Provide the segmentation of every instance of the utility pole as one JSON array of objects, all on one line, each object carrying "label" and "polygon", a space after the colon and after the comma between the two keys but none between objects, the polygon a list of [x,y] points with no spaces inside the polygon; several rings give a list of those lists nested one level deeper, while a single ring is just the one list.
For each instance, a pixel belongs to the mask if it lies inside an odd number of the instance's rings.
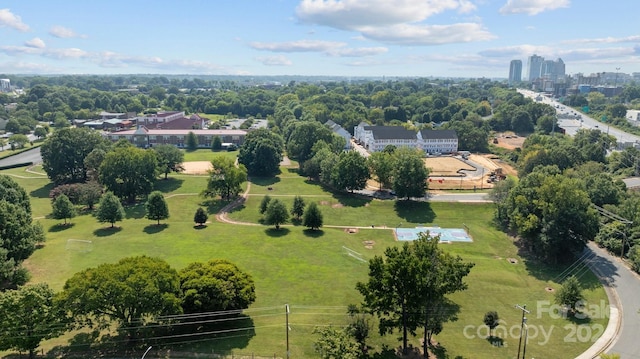
[{"label": "utility pole", "polygon": [[286,358],[288,359],[290,358],[289,339],[289,312],[290,312],[288,303],[285,305],[286,313]]},{"label": "utility pole", "polygon": [[526,358],[525,353],[526,353],[526,349],[528,338],[528,327],[526,323],[527,319],[525,316],[524,321],[524,329],[525,327],[524,339],[523,350],[522,359],[524,359]]},{"label": "utility pole", "polygon": [[[526,305],[521,306],[517,304],[514,308],[521,310],[522,312],[521,328],[518,348],[518,352],[517,359],[520,359],[520,352],[522,344],[522,337],[523,331],[526,321],[526,319],[525,314],[529,314],[531,312],[530,311],[526,309]],[[525,340],[525,349],[526,347],[526,338]]]}]

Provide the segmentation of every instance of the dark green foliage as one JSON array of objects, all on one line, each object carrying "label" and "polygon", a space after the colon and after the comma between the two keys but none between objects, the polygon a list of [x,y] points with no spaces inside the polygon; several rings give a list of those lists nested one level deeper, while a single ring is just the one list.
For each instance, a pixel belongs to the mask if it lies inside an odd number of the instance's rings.
[{"label": "dark green foliage", "polygon": [[393,189],[399,198],[422,197],[426,194],[427,186],[428,170],[425,166],[420,152],[406,148],[401,148],[394,151]]},{"label": "dark green foliage", "polygon": [[493,329],[497,327],[499,324],[499,317],[497,312],[495,311],[490,311],[484,314],[483,322],[488,328],[489,326],[490,333],[490,337],[493,337]]},{"label": "dark green foliage", "polygon": [[584,298],[582,294],[582,289],[579,280],[574,276],[570,276],[564,280],[560,289],[556,292],[555,297],[555,302],[568,308],[570,313],[574,313],[581,305]]},{"label": "dark green foliage", "polygon": [[323,216],[316,202],[311,202],[307,207],[304,213],[303,222],[303,226],[310,228],[312,230],[316,230],[323,226]]},{"label": "dark green foliage", "polygon": [[35,351],[43,340],[55,338],[67,331],[65,310],[54,302],[54,292],[45,284],[35,284],[4,292],[0,292],[0,329],[0,350],[10,349],[29,352],[29,358],[35,358]]},{"label": "dark green foliage", "polygon": [[149,195],[147,200],[145,204],[146,218],[157,221],[158,226],[161,220],[169,218],[169,209],[162,192],[158,191],[152,191]]},{"label": "dark green foliage", "polygon": [[284,203],[277,199],[272,199],[269,203],[266,211],[264,220],[265,224],[270,225],[274,225],[276,229],[279,229],[281,224],[286,223],[289,218],[289,214],[286,207]]},{"label": "dark green foliage", "polygon": [[31,214],[31,208],[30,199],[28,195],[24,189],[14,180],[10,177],[6,175],[0,174],[0,201],[6,201],[22,208],[27,214]]},{"label": "dark green foliage", "polygon": [[53,211],[52,216],[56,219],[64,219],[64,224],[67,225],[67,219],[70,219],[76,216],[76,211],[74,206],[66,195],[62,194],[53,199],[52,206]]},{"label": "dark green foliage", "polygon": [[238,157],[238,162],[244,165],[247,169],[249,175],[262,176],[273,176],[279,172],[279,165],[283,158],[284,142],[281,136],[267,129],[258,129],[248,133],[240,149]]},{"label": "dark green foliage", "polygon": [[59,295],[60,301],[78,323],[86,322],[103,325],[114,321],[124,328],[144,325],[144,318],[150,315],[169,315],[181,313],[180,300],[181,291],[178,273],[163,260],[144,256],[125,258],[116,263],[102,264],[93,268],[89,268],[75,274],[67,280],[62,291]]},{"label": "dark green foliage", "polygon": [[243,164],[236,167],[233,160],[227,157],[217,157],[211,161],[213,168],[209,173],[210,176],[208,180],[207,187],[202,194],[206,197],[214,197],[219,195],[224,199],[229,199],[238,195],[241,190],[241,186],[247,179],[247,171]]},{"label": "dark green foliage", "polygon": [[118,197],[131,203],[135,202],[136,198],[140,196],[145,196],[151,192],[156,177],[157,165],[157,160],[156,153],[151,150],[146,150],[133,147],[117,147],[112,151],[108,152],[103,160],[99,171],[101,183]]},{"label": "dark green foliage", "polygon": [[113,229],[115,221],[120,221],[124,218],[125,214],[124,209],[119,199],[111,192],[106,192],[100,200],[96,214],[98,221],[104,223],[110,223]]},{"label": "dark green foliage", "polygon": [[190,131],[187,135],[186,140],[186,146],[189,151],[195,151],[198,147],[198,138],[194,133]]},{"label": "dark green foliage", "polygon": [[259,212],[260,214],[264,214],[266,211],[268,207],[270,200],[271,202],[271,198],[269,195],[265,195],[262,199],[259,208]]},{"label": "dark green foliage", "polygon": [[195,213],[194,217],[194,221],[197,225],[202,226],[208,220],[208,216],[206,212],[202,207],[198,207],[198,208]]},{"label": "dark green foliage", "polygon": [[638,273],[640,273],[640,244],[635,244],[629,251],[628,255],[631,265],[632,269]]},{"label": "dark green foliage", "polygon": [[285,134],[287,153],[289,157],[296,159],[301,162],[304,162],[312,156],[312,149],[315,144],[320,141],[323,141],[327,143],[332,143],[333,139],[333,134],[329,128],[316,121],[303,121],[299,122],[292,122],[286,129]]},{"label": "dark green foliage", "polygon": [[84,182],[87,178],[87,171],[84,162],[87,155],[96,148],[107,148],[108,144],[104,138],[96,131],[85,128],[64,128],[56,131],[46,139],[41,148],[44,170],[52,181],[57,184],[79,182]]},{"label": "dark green foliage", "polygon": [[333,169],[332,178],[332,182],[337,189],[351,191],[364,189],[370,176],[369,169],[366,162],[366,158],[356,151],[350,151],[348,152],[343,152],[339,155],[338,160]]},{"label": "dark green foliage", "polygon": [[304,199],[300,196],[295,196],[294,199],[291,211],[292,216],[299,220],[302,216],[304,214],[305,206]]},{"label": "dark green foliage", "polygon": [[182,299],[182,308],[185,313],[195,313],[219,311],[229,311],[245,309],[256,300],[254,281],[250,275],[240,270],[235,264],[223,259],[217,259],[204,263],[198,262],[190,264],[179,273],[180,285],[183,294]]},{"label": "dark green foliage", "polygon": [[156,153],[158,164],[159,172],[165,174],[165,180],[170,172],[174,172],[178,173],[184,170],[184,168],[182,164],[184,160],[184,153],[179,149],[175,146],[168,144],[164,145],[158,145],[153,148]]},{"label": "dark green foliage", "polygon": [[220,137],[221,136],[215,136],[212,138],[211,147],[212,151],[218,151],[222,149],[222,141]]}]

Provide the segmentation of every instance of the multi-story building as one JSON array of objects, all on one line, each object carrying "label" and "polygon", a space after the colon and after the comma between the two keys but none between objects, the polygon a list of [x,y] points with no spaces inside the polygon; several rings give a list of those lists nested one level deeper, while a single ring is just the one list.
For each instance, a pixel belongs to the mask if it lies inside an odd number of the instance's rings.
[{"label": "multi-story building", "polygon": [[527,69],[528,82],[532,82],[537,78],[541,77],[542,63],[544,62],[544,58],[535,54],[528,58]]},{"label": "multi-story building", "polygon": [[10,79],[0,79],[0,92],[7,92],[11,91],[11,88]]},{"label": "multi-story building", "polygon": [[214,137],[218,136],[225,147],[231,144],[238,146],[244,142],[247,132],[243,130],[219,130],[197,129],[168,130],[162,129],[148,129],[144,126],[140,126],[135,130],[114,132],[106,134],[107,138],[114,142],[124,139],[138,147],[151,147],[162,144],[170,144],[181,148],[186,146],[186,138],[189,132],[192,132],[198,137],[198,147],[210,147]]},{"label": "multi-story building", "polygon": [[361,123],[354,128],[354,137],[358,143],[364,147],[368,152],[376,152],[381,151],[387,146],[392,145],[399,148],[403,147],[420,149],[429,154],[438,153],[453,153],[458,151],[458,139],[455,131],[451,130],[422,130],[418,132],[410,130],[400,126],[373,126],[363,123]]},{"label": "multi-story building", "polygon": [[508,80],[509,85],[514,85],[512,84],[518,83],[522,81],[522,61],[520,60],[512,60],[510,63],[509,75]]},{"label": "multi-story building", "polygon": [[344,149],[347,150],[351,149],[351,134],[341,126],[333,121],[331,120],[326,121],[324,125],[330,128],[332,132],[345,139],[345,144]]}]

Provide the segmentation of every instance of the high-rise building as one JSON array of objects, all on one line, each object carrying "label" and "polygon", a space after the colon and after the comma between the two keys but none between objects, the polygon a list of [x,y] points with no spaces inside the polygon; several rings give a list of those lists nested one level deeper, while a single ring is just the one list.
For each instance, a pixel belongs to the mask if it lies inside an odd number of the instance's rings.
[{"label": "high-rise building", "polygon": [[8,79],[0,79],[0,92],[9,92],[11,89],[10,80]]},{"label": "high-rise building", "polygon": [[544,58],[535,54],[528,58],[527,70],[528,80],[531,82],[538,78],[540,78],[542,73],[542,65],[544,61]]},{"label": "high-rise building", "polygon": [[509,85],[513,85],[515,83],[521,82],[522,80],[522,61],[520,60],[512,60],[510,63],[509,75],[508,80]]}]

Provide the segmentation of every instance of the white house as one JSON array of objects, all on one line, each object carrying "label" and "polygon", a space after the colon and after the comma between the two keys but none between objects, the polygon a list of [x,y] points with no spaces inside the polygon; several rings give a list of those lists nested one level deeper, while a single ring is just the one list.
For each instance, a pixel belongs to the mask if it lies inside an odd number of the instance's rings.
[{"label": "white house", "polygon": [[421,149],[423,149],[427,154],[440,153],[445,154],[458,152],[458,138],[455,130],[431,130],[423,129],[417,133],[418,140]]},{"label": "white house", "polygon": [[344,149],[347,150],[351,149],[351,134],[341,126],[337,124],[333,121],[332,120],[328,120],[325,124],[327,126],[336,134],[344,138],[346,142]]},{"label": "white house", "polygon": [[429,154],[436,153],[453,153],[458,151],[458,139],[455,130],[428,130],[424,129],[418,132],[412,131],[400,126],[373,126],[361,123],[354,128],[354,137],[358,143],[370,152],[375,152],[383,150],[386,146],[391,145],[398,147],[418,148]]}]

